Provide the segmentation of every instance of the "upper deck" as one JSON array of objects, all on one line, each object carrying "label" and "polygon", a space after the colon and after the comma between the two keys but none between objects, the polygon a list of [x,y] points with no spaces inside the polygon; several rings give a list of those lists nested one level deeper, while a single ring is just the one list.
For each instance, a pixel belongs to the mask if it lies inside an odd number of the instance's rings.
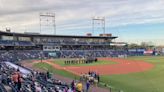
[{"label": "upper deck", "polygon": [[9,36],[24,37],[38,37],[43,38],[47,37],[56,38],[81,38],[96,39],[114,39],[119,37],[116,36],[86,36],[72,35],[55,35],[41,34],[31,34],[33,33],[30,34],[22,33],[8,32],[0,31],[0,36]]}]

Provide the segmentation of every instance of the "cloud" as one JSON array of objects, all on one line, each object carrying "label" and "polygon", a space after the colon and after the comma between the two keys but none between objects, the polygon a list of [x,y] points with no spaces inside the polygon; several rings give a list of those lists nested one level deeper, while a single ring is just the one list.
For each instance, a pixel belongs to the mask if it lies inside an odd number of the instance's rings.
[{"label": "cloud", "polygon": [[[39,30],[39,12],[55,12],[56,14],[56,19],[57,29],[60,31],[64,29],[71,29],[82,28],[90,30],[91,22],[91,17],[96,16],[105,16],[106,18],[106,23],[107,27],[128,26],[126,25],[136,24],[155,23],[159,23],[164,22],[164,11],[164,5],[164,1],[162,0],[1,0],[0,3],[0,29],[4,29],[7,26],[11,27],[14,30],[19,32],[23,32],[22,29],[26,27],[27,29],[33,30],[33,28],[28,28],[29,27],[34,27],[35,30]],[[75,26],[70,26],[70,25],[74,25]],[[82,27],[77,27],[77,26],[81,26]]]}]

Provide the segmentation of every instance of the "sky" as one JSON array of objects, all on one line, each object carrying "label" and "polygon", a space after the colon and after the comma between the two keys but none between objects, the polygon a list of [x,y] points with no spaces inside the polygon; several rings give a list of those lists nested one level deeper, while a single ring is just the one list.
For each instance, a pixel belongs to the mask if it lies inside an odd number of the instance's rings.
[{"label": "sky", "polygon": [[[55,24],[56,22],[56,34],[69,35],[85,35],[92,32],[92,17],[98,16],[99,17],[105,17],[106,29],[106,33],[111,33],[115,36],[118,36],[117,41],[133,43],[147,42],[151,42],[156,45],[164,45],[164,8],[164,0],[0,0],[0,30],[5,30],[7,26],[14,32],[40,32],[39,13],[43,13],[50,12],[55,13],[56,19]],[[100,24],[96,23],[95,31],[93,35],[97,35],[103,32],[101,28]],[[47,29],[49,28],[44,28],[41,33],[44,34],[54,34],[53,30]]]}]

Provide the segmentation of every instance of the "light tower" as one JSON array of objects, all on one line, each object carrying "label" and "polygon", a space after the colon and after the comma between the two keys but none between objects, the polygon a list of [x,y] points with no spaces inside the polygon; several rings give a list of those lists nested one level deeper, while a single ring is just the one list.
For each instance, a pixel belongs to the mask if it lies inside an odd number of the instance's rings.
[{"label": "light tower", "polygon": [[56,34],[56,25],[55,20],[56,22],[55,17],[55,13],[49,13],[51,12],[47,13],[49,12],[45,13],[41,13],[39,14],[40,20],[40,34],[42,32],[44,28],[48,28],[53,30],[54,34]]},{"label": "light tower", "polygon": [[105,17],[92,17],[92,33],[94,36],[95,27],[97,27],[94,25],[99,24],[96,26],[100,26],[100,27],[103,31],[103,34],[105,34]]}]

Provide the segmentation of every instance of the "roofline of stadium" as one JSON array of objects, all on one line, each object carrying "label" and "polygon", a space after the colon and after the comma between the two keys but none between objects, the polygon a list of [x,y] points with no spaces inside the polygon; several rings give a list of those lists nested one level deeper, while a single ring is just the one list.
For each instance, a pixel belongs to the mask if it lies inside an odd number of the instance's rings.
[{"label": "roofline of stadium", "polygon": [[53,35],[43,34],[39,34],[33,33],[35,34],[29,33],[25,34],[27,33],[21,33],[9,32],[1,31],[0,29],[0,35],[13,36],[13,35],[18,36],[33,37],[31,36],[40,37],[61,37],[74,38],[94,38],[107,39],[115,39],[119,37],[116,36],[84,36],[70,35]]}]

